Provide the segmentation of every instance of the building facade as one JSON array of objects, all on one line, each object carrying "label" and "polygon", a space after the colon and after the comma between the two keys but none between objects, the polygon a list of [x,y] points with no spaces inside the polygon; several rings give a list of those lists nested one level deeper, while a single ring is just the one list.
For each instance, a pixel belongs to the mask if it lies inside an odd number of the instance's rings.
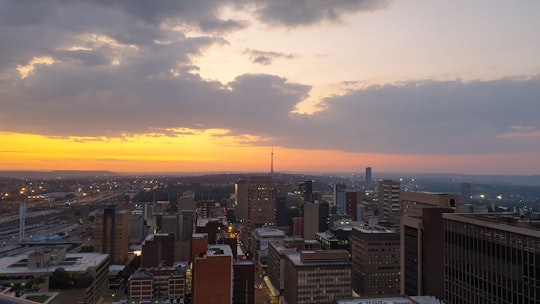
[{"label": "building facade", "polygon": [[401,215],[400,188],[400,181],[383,180],[379,181],[378,188],[379,214],[379,219],[385,221],[392,223],[399,223]]},{"label": "building facade", "polygon": [[233,257],[229,245],[217,244],[215,245],[209,245],[208,249],[204,255],[194,259],[193,267],[192,288],[192,300],[194,304],[210,303],[221,304],[229,304],[232,302],[233,280]]},{"label": "building facade", "polygon": [[523,218],[519,215],[507,214],[443,214],[444,223],[445,257],[445,303],[475,304],[490,303],[537,303],[540,298],[540,229],[538,223],[531,218]]},{"label": "building facade", "polygon": [[362,296],[389,295],[400,295],[400,236],[399,232],[382,227],[376,226],[374,227],[352,227],[351,236],[352,285],[353,289]]},{"label": "building facade", "polygon": [[352,293],[351,286],[351,265],[349,259],[349,252],[342,250],[325,251],[321,250],[319,251],[301,251],[297,253],[292,253],[286,254],[284,277],[284,297],[288,304],[297,304],[304,303],[308,304],[325,303],[331,303],[337,299],[345,297],[350,297]]},{"label": "building facade", "polygon": [[96,218],[95,227],[94,251],[98,253],[104,253],[111,255],[111,263],[122,264],[126,261],[128,255],[129,241],[129,213],[126,211],[118,211],[114,206],[104,208],[103,212],[99,213]]}]

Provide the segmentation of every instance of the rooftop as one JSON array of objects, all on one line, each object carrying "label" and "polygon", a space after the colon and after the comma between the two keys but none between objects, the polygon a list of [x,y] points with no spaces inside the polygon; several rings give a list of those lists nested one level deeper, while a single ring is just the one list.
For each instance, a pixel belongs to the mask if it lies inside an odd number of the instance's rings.
[{"label": "rooftop", "polygon": [[66,254],[65,259],[56,265],[50,265],[49,267],[33,268],[32,269],[27,266],[28,259],[28,255],[22,255],[0,258],[0,275],[4,276],[13,275],[44,274],[50,274],[60,267],[64,269],[68,272],[85,272],[89,268],[100,264],[109,259],[109,255],[96,253],[77,253],[75,254]]},{"label": "rooftop", "polygon": [[442,218],[466,222],[472,224],[481,225],[492,228],[522,234],[540,237],[540,220],[533,220],[531,216],[526,217],[516,213],[487,213],[483,214],[479,213],[466,214],[452,213],[445,213]]},{"label": "rooftop", "polygon": [[396,233],[396,231],[382,226],[361,226],[357,227],[352,227],[356,230],[360,231],[364,233]]},{"label": "rooftop", "polygon": [[403,296],[405,297],[378,298],[359,298],[341,299],[336,301],[336,303],[341,304],[442,304],[443,302],[434,297],[430,296],[415,296],[409,297]]}]

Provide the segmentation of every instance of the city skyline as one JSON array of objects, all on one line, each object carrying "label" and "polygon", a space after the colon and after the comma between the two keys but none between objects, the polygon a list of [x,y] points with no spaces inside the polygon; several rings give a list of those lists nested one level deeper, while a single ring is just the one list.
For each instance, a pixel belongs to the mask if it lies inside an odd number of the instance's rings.
[{"label": "city skyline", "polygon": [[158,2],[56,1],[42,2],[5,1],[0,6],[0,122],[0,170],[108,170],[118,172],[209,172],[270,171],[271,153],[275,172],[350,172],[373,166],[377,172],[409,172],[487,174],[539,174],[540,124],[536,116],[540,111],[540,40],[539,2],[529,0],[514,4],[483,1],[438,3],[426,1],[284,1],[162,1]]}]

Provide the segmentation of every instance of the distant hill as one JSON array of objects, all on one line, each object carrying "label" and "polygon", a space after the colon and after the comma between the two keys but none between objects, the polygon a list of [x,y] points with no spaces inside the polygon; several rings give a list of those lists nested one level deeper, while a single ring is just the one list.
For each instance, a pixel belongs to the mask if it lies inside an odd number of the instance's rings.
[{"label": "distant hill", "polygon": [[98,177],[116,176],[120,175],[111,171],[92,171],[70,170],[58,170],[56,171],[0,171],[0,178],[41,178],[45,179],[64,178],[79,178]]}]

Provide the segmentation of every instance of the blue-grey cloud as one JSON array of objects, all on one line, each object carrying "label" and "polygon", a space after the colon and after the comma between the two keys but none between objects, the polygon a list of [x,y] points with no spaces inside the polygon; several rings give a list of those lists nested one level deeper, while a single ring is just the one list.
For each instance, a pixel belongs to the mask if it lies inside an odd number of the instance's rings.
[{"label": "blue-grey cloud", "polygon": [[243,54],[247,54],[252,62],[253,63],[264,65],[268,65],[272,64],[275,59],[283,58],[287,59],[291,59],[295,58],[295,55],[291,54],[284,53],[272,51],[264,51],[260,50],[246,49]]},{"label": "blue-grey cloud", "polygon": [[309,1],[287,0],[277,1],[265,0],[263,5],[259,7],[256,13],[259,19],[264,22],[269,24],[290,27],[304,26],[316,24],[324,21],[337,22],[341,21],[342,16],[362,11],[369,11],[386,7],[389,1],[371,0],[341,0],[327,1],[321,0]]}]

